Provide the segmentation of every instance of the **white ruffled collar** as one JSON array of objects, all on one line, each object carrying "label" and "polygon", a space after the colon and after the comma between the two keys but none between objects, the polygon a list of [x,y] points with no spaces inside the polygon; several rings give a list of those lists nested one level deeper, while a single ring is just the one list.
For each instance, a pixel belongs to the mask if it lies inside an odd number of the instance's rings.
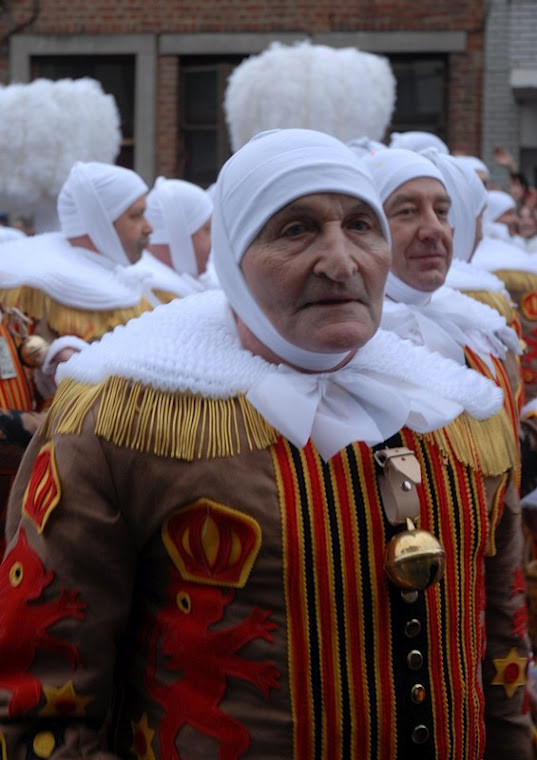
[{"label": "white ruffled collar", "polygon": [[515,332],[507,324],[505,318],[494,309],[471,298],[448,286],[443,286],[431,294],[427,294],[428,300],[423,303],[403,301],[395,302],[389,298],[385,300],[381,324],[384,329],[392,331],[401,337],[410,339],[418,345],[424,345],[461,364],[465,363],[464,348],[467,347],[476,353],[493,368],[490,357],[504,359],[508,350],[520,353],[519,342]]},{"label": "white ruffled collar", "polygon": [[42,291],[54,300],[68,307],[87,310],[103,310],[135,307],[146,294],[144,279],[132,272],[132,268],[119,265],[100,254],[83,248],[72,246],[61,233],[52,232],[2,244],[0,251],[0,289],[12,289],[25,286]]},{"label": "white ruffled collar", "polygon": [[362,440],[371,445],[380,443],[405,425],[418,432],[427,432],[447,424],[465,411],[478,419],[488,418],[502,407],[502,391],[480,375],[381,329],[346,367],[333,373],[303,373],[284,365],[271,364],[243,349],[239,342],[233,316],[224,294],[215,290],[162,305],[106,335],[60,366],[57,380],[68,378],[95,385],[112,375],[143,383],[161,391],[197,393],[217,400],[244,394],[273,426],[298,446],[304,446],[310,436],[326,460],[353,440]]},{"label": "white ruffled collar", "polygon": [[159,260],[148,251],[144,251],[140,260],[129,268],[135,273],[146,279],[147,284],[153,290],[158,290],[167,291],[174,294],[178,297],[182,298],[195,293],[201,292],[206,289],[203,280],[188,273],[184,273],[180,274],[170,267]]},{"label": "white ruffled collar", "polygon": [[503,281],[491,272],[487,271],[480,267],[476,266],[473,260],[469,262],[454,258],[448,272],[445,284],[450,287],[456,290],[466,291],[471,290],[475,291],[482,290],[501,293],[510,301],[510,297]]}]

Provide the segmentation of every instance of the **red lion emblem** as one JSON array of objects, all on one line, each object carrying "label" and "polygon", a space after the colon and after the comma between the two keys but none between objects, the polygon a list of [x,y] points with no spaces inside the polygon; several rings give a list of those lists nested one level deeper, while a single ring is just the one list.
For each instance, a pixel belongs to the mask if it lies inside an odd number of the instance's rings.
[{"label": "red lion emblem", "polygon": [[9,715],[21,715],[39,704],[42,692],[40,681],[28,672],[38,649],[42,648],[56,651],[67,659],[74,670],[80,660],[78,651],[73,645],[55,638],[48,633],[47,628],[54,623],[68,617],[83,619],[86,605],[77,599],[79,592],[62,589],[59,598],[37,603],[44,589],[48,587],[54,578],[54,572],[46,572],[39,556],[29,545],[24,531],[21,527],[16,545],[6,556],[0,567],[0,688],[9,690],[12,694],[8,707]]},{"label": "red lion emblem", "polygon": [[[235,592],[183,581],[174,569],[168,589],[168,607],[158,615],[146,677],[146,685],[151,695],[163,708],[164,717],[160,725],[160,755],[168,760],[180,757],[175,745],[176,736],[182,726],[188,724],[198,731],[219,741],[221,760],[238,760],[250,745],[250,736],[246,727],[220,709],[219,705],[226,691],[226,678],[231,677],[245,680],[253,684],[267,697],[271,688],[281,688],[278,682],[279,672],[272,661],[252,661],[242,657],[237,653],[247,642],[260,638],[272,644],[273,640],[271,633],[278,626],[269,620],[270,612],[254,608],[248,618],[234,627],[212,631],[211,626],[221,620],[226,607],[233,599]],[[157,640],[160,636],[162,644],[161,651],[169,670],[180,674],[180,679],[168,685],[158,684],[155,679],[157,650]]]}]

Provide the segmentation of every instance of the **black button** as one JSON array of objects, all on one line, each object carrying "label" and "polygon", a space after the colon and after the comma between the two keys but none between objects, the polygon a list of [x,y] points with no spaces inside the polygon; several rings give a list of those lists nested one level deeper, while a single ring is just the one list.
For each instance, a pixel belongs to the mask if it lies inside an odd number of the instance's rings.
[{"label": "black button", "polygon": [[420,724],[413,728],[411,737],[414,744],[424,744],[428,740],[429,736],[429,730],[426,725]]},{"label": "black button", "polygon": [[414,671],[421,669],[423,662],[423,656],[421,652],[417,650],[411,650],[407,656],[407,664],[410,669]]},{"label": "black button", "polygon": [[415,619],[411,619],[406,622],[405,627],[405,634],[407,638],[414,638],[420,634],[421,630],[421,624],[419,620]]}]

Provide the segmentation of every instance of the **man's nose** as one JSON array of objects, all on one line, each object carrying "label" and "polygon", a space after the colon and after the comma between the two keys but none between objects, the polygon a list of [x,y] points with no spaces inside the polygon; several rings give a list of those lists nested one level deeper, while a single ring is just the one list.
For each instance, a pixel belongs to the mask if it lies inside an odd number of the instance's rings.
[{"label": "man's nose", "polygon": [[316,260],[313,270],[316,275],[323,275],[334,281],[345,281],[354,275],[358,269],[356,259],[356,248],[341,229],[337,228],[324,232],[318,241],[318,248],[316,252]]},{"label": "man's nose", "polygon": [[421,239],[426,239],[431,238],[438,239],[446,234],[446,225],[438,216],[434,209],[431,207],[423,212],[418,232],[418,237]]}]

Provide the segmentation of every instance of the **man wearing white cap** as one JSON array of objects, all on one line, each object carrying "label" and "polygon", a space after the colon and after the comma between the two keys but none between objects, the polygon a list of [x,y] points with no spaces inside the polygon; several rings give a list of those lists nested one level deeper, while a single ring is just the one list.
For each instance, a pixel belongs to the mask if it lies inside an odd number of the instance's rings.
[{"label": "man wearing white cap", "polygon": [[152,227],[149,243],[140,260],[133,266],[133,270],[147,277],[149,285],[161,301],[166,302],[176,297],[183,297],[215,285],[207,270],[211,244],[211,220],[213,205],[210,195],[200,187],[184,180],[159,177],[147,198],[147,218]]},{"label": "man wearing white cap", "polygon": [[147,185],[135,172],[122,167],[96,162],[76,162],[58,196],[58,210],[61,232],[46,233],[3,245],[0,267],[0,301],[7,307],[17,307],[36,322],[38,334],[52,344],[45,360],[41,382],[44,395],[53,390],[55,384],[47,382],[47,371],[51,375],[58,358],[84,346],[84,342],[98,338],[107,331],[150,308],[142,279],[129,274],[128,266],[139,258],[152,229],[145,217]]},{"label": "man wearing white cap", "polygon": [[[291,128],[258,135],[233,155],[221,170],[215,189],[212,256],[222,287],[164,305],[104,337],[60,367],[61,383],[46,423],[33,443],[15,484],[8,517],[8,547],[0,572],[1,657],[0,664],[1,733],[7,757],[25,757],[27,748],[67,758],[208,758],[282,760],[400,760],[411,757],[482,760],[485,750],[484,712],[502,726],[502,747],[487,749],[487,758],[515,757],[529,759],[529,724],[523,713],[526,655],[523,620],[513,627],[513,615],[523,602],[523,589],[494,580],[510,577],[518,560],[518,514],[496,511],[498,487],[510,489],[508,468],[500,479],[485,478],[478,441],[501,427],[502,391],[481,375],[378,329],[385,278],[390,262],[388,225],[372,182],[350,149],[325,133]],[[485,649],[497,652],[498,678],[480,668]]]}]

